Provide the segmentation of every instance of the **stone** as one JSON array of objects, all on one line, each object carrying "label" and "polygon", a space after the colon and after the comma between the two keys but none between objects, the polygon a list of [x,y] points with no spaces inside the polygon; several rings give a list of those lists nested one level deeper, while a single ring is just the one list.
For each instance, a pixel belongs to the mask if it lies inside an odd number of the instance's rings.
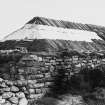
[{"label": "stone", "polygon": [[15,80],[13,83],[13,85],[10,85],[12,86],[15,85],[13,86],[18,86],[18,84]]},{"label": "stone", "polygon": [[49,73],[45,73],[45,78],[51,77],[51,74]]},{"label": "stone", "polygon": [[26,98],[22,98],[21,100],[20,98],[18,105],[28,105],[28,100]]},{"label": "stone", "polygon": [[22,92],[23,90],[23,92],[27,90],[26,87],[22,87],[21,90]]},{"label": "stone", "polygon": [[35,80],[35,78],[36,80],[35,75],[28,75],[27,78],[27,80]]},{"label": "stone", "polygon": [[2,97],[0,97],[0,105],[4,103],[5,103],[5,99],[2,99]]},{"label": "stone", "polygon": [[12,86],[11,89],[12,92],[18,92],[19,90],[19,88],[15,86]]},{"label": "stone", "polygon": [[27,80],[27,82],[31,84],[34,84],[38,81],[34,80]]},{"label": "stone", "polygon": [[43,59],[44,62],[49,62],[49,59],[45,59],[47,58]]},{"label": "stone", "polygon": [[22,85],[26,86],[27,84],[27,80],[21,80],[22,84]]},{"label": "stone", "polygon": [[18,102],[18,98],[16,97],[12,97],[8,100],[11,102],[15,104],[19,103]]},{"label": "stone", "polygon": [[12,86],[13,84],[13,82],[12,81],[8,81],[5,83],[9,86]]},{"label": "stone", "polygon": [[41,62],[43,60],[42,57],[38,57],[38,61]]},{"label": "stone", "polygon": [[25,80],[24,76],[23,75],[19,75],[18,78],[20,80]]},{"label": "stone", "polygon": [[2,75],[4,80],[9,80],[10,78],[10,74],[5,73]]},{"label": "stone", "polygon": [[7,88],[3,88],[3,91],[8,92],[10,91],[10,88],[8,86]]},{"label": "stone", "polygon": [[51,64],[46,62],[45,64],[46,66],[50,66]]},{"label": "stone", "polygon": [[49,61],[51,63],[55,61],[53,58],[50,58]]},{"label": "stone", "polygon": [[4,79],[0,78],[0,82],[4,81],[2,80]]},{"label": "stone", "polygon": [[46,88],[42,88],[41,91],[43,94],[46,94]]},{"label": "stone", "polygon": [[45,81],[45,78],[41,78],[43,79],[37,79],[37,83],[41,83]]},{"label": "stone", "polygon": [[98,99],[104,99],[105,101],[105,89],[103,88],[96,88],[96,91],[92,94]]},{"label": "stone", "polygon": [[18,92],[17,94],[16,92],[16,96],[19,98],[25,98],[25,94],[22,92]]},{"label": "stone", "polygon": [[54,70],[54,66],[50,66],[50,72],[53,72]]},{"label": "stone", "polygon": [[65,103],[66,101],[66,104],[73,105],[85,105],[83,104],[83,100],[82,96],[77,96],[67,95],[65,96],[60,96]]},{"label": "stone", "polygon": [[35,92],[35,89],[29,89],[29,93],[32,94],[36,93]]},{"label": "stone", "polygon": [[0,99],[2,99],[2,96],[0,94]]},{"label": "stone", "polygon": [[32,84],[28,84],[29,89],[30,88],[34,88],[34,85]]},{"label": "stone", "polygon": [[35,99],[36,100],[40,99],[43,95],[44,94],[30,94],[30,99]]},{"label": "stone", "polygon": [[37,79],[42,78],[45,76],[41,74],[37,75],[35,75],[36,80]]},{"label": "stone", "polygon": [[41,91],[44,95],[45,94],[49,92],[51,90],[48,88],[42,88]]},{"label": "stone", "polygon": [[8,101],[7,101],[2,105],[13,105]]},{"label": "stone", "polygon": [[1,84],[0,82],[0,87],[4,88],[7,87],[9,87],[4,83],[6,82],[2,82]]},{"label": "stone", "polygon": [[10,80],[4,80],[5,84],[6,83]]},{"label": "stone", "polygon": [[24,69],[18,69],[19,74],[20,73],[24,73]]},{"label": "stone", "polygon": [[1,87],[0,92],[1,95],[2,93],[3,95],[4,91]]},{"label": "stone", "polygon": [[40,76],[41,72],[40,70],[37,70],[37,74],[36,72],[37,76],[39,74]]},{"label": "stone", "polygon": [[19,105],[17,104],[11,104],[14,105]]},{"label": "stone", "polygon": [[15,96],[15,94],[11,92],[6,92],[2,94],[2,98],[5,99],[9,98],[13,96]]},{"label": "stone", "polygon": [[17,84],[18,86],[22,86],[23,84],[21,80],[17,80]]},{"label": "stone", "polygon": [[23,92],[25,93],[24,94],[27,96],[29,95],[29,91],[27,90]]},{"label": "stone", "polygon": [[56,62],[62,62],[62,59],[56,59]]},{"label": "stone", "polygon": [[50,86],[52,83],[53,82],[45,82],[45,87]]},{"label": "stone", "polygon": [[44,87],[44,83],[36,83],[38,84],[33,84],[34,88],[39,88]]},{"label": "stone", "polygon": [[36,94],[40,94],[42,92],[41,89],[36,89]]}]

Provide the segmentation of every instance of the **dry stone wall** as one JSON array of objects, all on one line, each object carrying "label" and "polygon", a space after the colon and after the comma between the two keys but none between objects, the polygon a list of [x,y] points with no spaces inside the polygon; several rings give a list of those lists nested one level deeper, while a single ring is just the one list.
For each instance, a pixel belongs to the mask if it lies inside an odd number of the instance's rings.
[{"label": "dry stone wall", "polygon": [[25,96],[24,92],[21,91],[16,85],[15,81],[13,82],[14,81],[4,80],[1,78],[0,79],[0,105],[27,105],[28,103],[28,101]]},{"label": "dry stone wall", "polygon": [[[50,88],[52,88],[52,83],[53,83],[56,76],[58,72],[58,70],[64,68],[66,70],[65,74],[65,76],[66,74],[68,79],[70,76],[70,71],[72,71],[72,67],[70,66],[71,62],[71,58],[67,57],[66,57],[62,59],[61,57],[49,56],[41,56],[31,55],[27,54],[29,55],[24,55],[24,56],[15,66],[11,66],[10,73],[11,74],[7,74],[11,76],[10,80],[5,80],[8,86],[8,84],[9,84],[11,88],[6,88],[6,86],[4,90],[4,88],[2,89],[1,87],[1,91],[7,90],[5,91],[9,92],[13,91],[12,94],[15,90],[15,93],[21,92],[25,94],[26,99],[31,100],[36,100],[43,96],[44,94],[48,93]],[[13,98],[17,100],[19,99],[17,98]],[[14,94],[13,97],[15,97]],[[17,102],[19,102],[18,100]],[[15,104],[17,104],[16,102]],[[14,91],[13,90],[14,88]]]},{"label": "dry stone wall", "polygon": [[36,99],[36,100],[42,96],[47,93],[50,87],[53,82],[55,74],[54,73],[54,72],[56,68],[56,59],[55,61],[54,57],[43,57],[45,58],[41,58],[43,59],[39,61],[31,60],[29,60],[28,63],[27,63],[27,60],[22,62],[25,62],[28,64],[24,65],[23,65],[17,69],[18,72],[16,76],[18,77],[18,82],[22,82],[21,84],[23,85],[24,83],[24,88],[27,90],[23,92],[26,93],[27,98],[30,99]]}]

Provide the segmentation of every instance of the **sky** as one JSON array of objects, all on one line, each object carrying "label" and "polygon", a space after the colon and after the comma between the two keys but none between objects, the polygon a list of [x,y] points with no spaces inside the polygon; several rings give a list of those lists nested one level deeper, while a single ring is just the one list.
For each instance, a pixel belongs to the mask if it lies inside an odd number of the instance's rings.
[{"label": "sky", "polygon": [[85,23],[99,25],[105,26],[105,12],[104,14],[105,6],[105,0],[0,0],[0,40],[5,36],[18,29],[23,26],[26,22],[33,18],[33,17],[38,16],[50,18],[56,19],[65,20],[73,22]]}]

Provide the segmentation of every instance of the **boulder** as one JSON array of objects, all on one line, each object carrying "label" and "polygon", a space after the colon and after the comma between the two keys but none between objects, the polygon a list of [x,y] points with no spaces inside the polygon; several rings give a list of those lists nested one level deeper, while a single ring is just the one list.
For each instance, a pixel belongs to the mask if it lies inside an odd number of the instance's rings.
[{"label": "boulder", "polygon": [[8,101],[7,101],[2,105],[13,105]]},{"label": "boulder", "polygon": [[28,80],[28,82],[27,80],[28,84],[34,84],[38,81],[34,80]]},{"label": "boulder", "polygon": [[4,103],[5,103],[5,99],[2,99],[2,96],[0,96],[0,105]]},{"label": "boulder", "polygon": [[13,82],[12,81],[8,81],[5,83],[9,86],[13,86]]},{"label": "boulder", "polygon": [[18,104],[18,98],[16,97],[12,97],[8,100],[11,102],[15,104]]},{"label": "boulder", "polygon": [[24,73],[24,69],[18,69],[19,74],[20,73]]},{"label": "boulder", "polygon": [[16,77],[20,80],[25,80],[24,76],[22,75],[18,75],[18,77]]},{"label": "boulder", "polygon": [[38,100],[39,99],[44,95],[42,94],[30,94],[29,98],[32,99]]},{"label": "boulder", "polygon": [[4,79],[0,78],[0,82],[4,81],[2,80]]},{"label": "boulder", "polygon": [[21,80],[22,84],[22,86],[27,86],[27,80]]},{"label": "boulder", "polygon": [[32,84],[28,84],[29,89],[30,88],[34,88],[34,85]]},{"label": "boulder", "polygon": [[28,100],[25,98],[21,98],[19,101],[18,105],[27,105],[28,104]]},{"label": "boulder", "polygon": [[35,92],[35,89],[29,89],[29,93],[32,94],[36,93]]},{"label": "boulder", "polygon": [[1,95],[2,93],[3,95],[4,91],[1,87],[0,92]]},{"label": "boulder", "polygon": [[18,92],[17,94],[16,92],[16,96],[19,98],[25,98],[25,94],[22,92]]},{"label": "boulder", "polygon": [[45,77],[41,74],[37,74],[39,75],[35,75],[35,78],[38,79]]},{"label": "boulder", "polygon": [[19,90],[19,88],[15,86],[12,86],[11,89],[12,92],[18,92]]},{"label": "boulder", "polygon": [[21,91],[26,91],[27,90],[26,87],[23,87],[22,86]]},{"label": "boulder", "polygon": [[44,87],[44,83],[35,83],[37,84],[33,84],[34,88],[39,88]]},{"label": "boulder", "polygon": [[2,82],[1,84],[0,82],[0,87],[4,88],[7,87],[9,87],[4,83],[6,82]]},{"label": "boulder", "polygon": [[8,86],[7,88],[3,88],[3,91],[8,92],[10,91],[10,88]]},{"label": "boulder", "polygon": [[4,73],[2,76],[4,80],[9,80],[10,78],[10,74]]},{"label": "boulder", "polygon": [[9,98],[13,96],[15,96],[15,94],[11,92],[6,92],[2,94],[2,98],[5,99]]},{"label": "boulder", "polygon": [[21,80],[17,80],[17,85],[19,86],[23,86],[23,82]]}]

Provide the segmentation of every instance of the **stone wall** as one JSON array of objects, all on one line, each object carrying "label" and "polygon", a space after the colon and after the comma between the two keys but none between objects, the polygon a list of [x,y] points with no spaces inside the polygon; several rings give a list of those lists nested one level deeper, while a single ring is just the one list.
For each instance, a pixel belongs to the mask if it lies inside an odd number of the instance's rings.
[{"label": "stone wall", "polygon": [[[65,56],[63,58],[60,56],[52,56],[48,55],[46,56],[31,54],[25,54],[21,59],[16,65],[12,65],[11,63],[10,73],[8,74],[4,73],[6,78],[5,79],[4,77],[5,81],[9,81],[8,79],[6,80],[6,79],[9,75],[11,83],[12,86],[16,86],[19,90],[20,91],[24,93],[26,98],[29,100],[36,100],[43,96],[45,94],[49,92],[49,88],[50,90],[52,87],[52,83],[53,83],[56,76],[58,72],[58,70],[63,69],[61,68],[65,69],[65,78],[66,76],[68,80],[73,74],[79,72],[82,66],[82,63],[77,63],[80,62],[82,59],[83,63],[84,61],[83,59],[73,58],[72,58]],[[75,64],[75,68],[73,64],[73,62]],[[86,59],[85,61],[84,65],[86,63]]]},{"label": "stone wall", "polygon": [[[18,65],[19,65],[17,69],[17,73],[14,77],[18,78],[17,79],[18,84],[22,85],[22,88],[24,83],[24,88],[27,89],[22,92],[26,93],[27,98],[30,99],[34,99],[36,100],[45,94],[49,91],[49,88],[51,88],[51,84],[53,83],[54,77],[56,76],[55,72],[56,74],[55,70],[56,72],[56,61],[55,57],[48,56],[46,57],[40,57],[39,56],[40,60],[39,59],[33,60],[28,60],[28,63],[27,60],[21,60]],[[22,62],[25,62],[25,64],[22,64]]]},{"label": "stone wall", "polygon": [[24,92],[21,91],[21,90],[17,85],[15,81],[3,80],[1,77],[0,79],[0,105],[27,105],[28,102],[25,96]]},{"label": "stone wall", "polygon": [[43,56],[39,55],[41,56],[32,55],[28,54],[27,56],[27,54],[23,56],[19,62],[15,65],[11,64],[10,72],[9,74],[3,73],[5,74],[2,74],[4,78],[2,79],[8,80],[8,76],[10,80],[14,83],[13,86],[15,86],[19,88],[25,95],[27,99],[32,100],[30,99],[34,99],[36,100],[48,92],[51,87],[52,89],[52,84],[58,72],[58,70],[62,68],[63,67],[65,67],[67,70],[67,73],[69,73],[68,71],[70,71],[70,67],[68,65],[70,62],[69,58],[67,58],[65,59],[66,63],[64,63],[63,59],[59,58],[61,57],[53,56]]},{"label": "stone wall", "polygon": [[[41,57],[43,56],[37,56],[35,55],[34,57],[30,57],[29,53],[28,55],[26,55],[28,54],[24,55],[22,59],[15,65],[13,64],[9,64],[11,65],[10,72],[11,73],[5,73],[5,71],[2,75],[3,79],[6,81],[11,81],[11,85],[14,86],[16,86],[19,90],[20,91],[24,93],[27,99],[32,100],[32,99],[36,100],[48,92],[50,87],[53,82],[54,78],[56,75],[56,58],[53,56],[47,56]],[[35,58],[36,57],[38,58]]]}]

